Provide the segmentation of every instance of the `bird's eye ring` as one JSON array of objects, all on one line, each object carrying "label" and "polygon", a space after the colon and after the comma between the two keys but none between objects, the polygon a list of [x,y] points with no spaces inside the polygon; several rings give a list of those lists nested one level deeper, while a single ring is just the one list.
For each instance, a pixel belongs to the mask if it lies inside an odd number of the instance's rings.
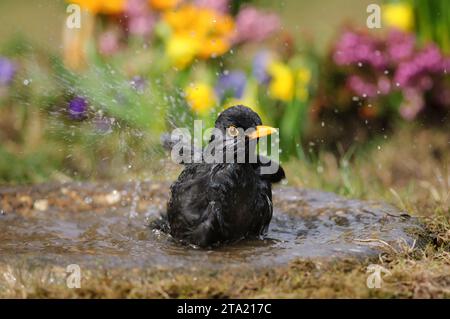
[{"label": "bird's eye ring", "polygon": [[239,135],[239,131],[235,126],[231,126],[227,128],[227,132],[229,136],[234,137],[238,136]]}]

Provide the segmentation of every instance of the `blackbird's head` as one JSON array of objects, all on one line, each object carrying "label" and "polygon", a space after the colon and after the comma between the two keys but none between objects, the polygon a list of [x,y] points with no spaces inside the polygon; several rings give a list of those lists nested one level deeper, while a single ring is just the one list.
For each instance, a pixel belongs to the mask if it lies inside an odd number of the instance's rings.
[{"label": "blackbird's head", "polygon": [[258,139],[258,138],[269,135],[277,131],[271,127],[262,125],[261,119],[257,113],[245,106],[241,105],[237,105],[224,110],[218,117],[215,123],[215,128],[219,129],[226,138],[227,139],[233,139],[242,138],[241,134],[244,134],[246,140]]}]

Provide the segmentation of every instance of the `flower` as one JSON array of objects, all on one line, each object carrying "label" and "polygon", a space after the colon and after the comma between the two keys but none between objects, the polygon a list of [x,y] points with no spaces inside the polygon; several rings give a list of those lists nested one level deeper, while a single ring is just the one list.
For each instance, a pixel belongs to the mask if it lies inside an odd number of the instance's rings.
[{"label": "flower", "polygon": [[126,4],[125,9],[126,14],[130,16],[137,16],[141,14],[142,12],[146,12],[150,11],[149,9],[148,0],[127,0]]},{"label": "flower", "polygon": [[88,105],[87,100],[83,97],[78,96],[69,101],[68,107],[68,111],[71,118],[75,120],[80,120],[86,117],[87,109]]},{"label": "flower", "polygon": [[271,97],[284,101],[289,101],[293,98],[294,90],[294,77],[293,73],[290,68],[286,65],[280,62],[272,62],[268,67],[268,73],[271,77],[271,80],[269,84],[268,92]]},{"label": "flower", "polygon": [[0,87],[3,86],[9,85],[12,81],[14,77],[16,72],[16,68],[12,61],[6,58],[0,57]]},{"label": "flower", "polygon": [[233,71],[228,73],[221,76],[216,84],[215,91],[217,95],[221,101],[225,98],[231,97],[232,98],[238,98],[238,99],[242,98],[245,88],[247,80],[245,74],[241,71]]},{"label": "flower", "polygon": [[186,99],[188,103],[194,111],[200,114],[205,114],[216,104],[216,100],[215,96],[214,91],[210,85],[202,82],[192,84],[185,89]]},{"label": "flower", "polygon": [[99,13],[106,14],[118,14],[124,11],[126,2],[128,0],[69,0],[69,2],[80,5],[80,7],[89,11],[95,14]]},{"label": "flower", "polygon": [[252,70],[253,76],[257,79],[260,84],[265,84],[269,83],[270,79],[270,77],[268,73],[267,72],[267,68],[272,58],[271,59],[271,54],[269,51],[265,50],[261,51],[256,54],[253,60]]},{"label": "flower", "polygon": [[151,33],[155,24],[156,20],[155,16],[149,8],[147,0],[127,0],[126,12],[128,17],[128,31],[132,34],[136,35],[145,36]]},{"label": "flower", "polygon": [[296,83],[297,89],[296,94],[296,98],[300,100],[301,101],[305,101],[308,99],[309,95],[309,89],[308,91],[310,81],[311,79],[311,72],[308,68],[302,67],[296,73]]},{"label": "flower", "polygon": [[195,0],[194,2],[195,6],[202,8],[205,8],[213,10],[217,12],[223,13],[227,13],[229,10],[230,4],[230,0]]},{"label": "flower", "polygon": [[337,65],[343,65],[356,64],[361,65],[366,63],[378,69],[385,69],[387,65],[387,61],[381,51],[380,43],[372,36],[365,34],[360,34],[350,31],[346,31],[339,40],[334,51],[333,58]]},{"label": "flower", "polygon": [[154,8],[154,9],[163,11],[166,10],[173,9],[179,4],[183,1],[181,0],[149,0],[150,5]]},{"label": "flower", "polygon": [[183,69],[189,65],[193,61],[198,51],[198,47],[201,45],[191,37],[187,35],[181,34],[175,34],[169,38],[166,44],[166,52],[172,64],[179,69]]},{"label": "flower", "polygon": [[429,89],[430,84],[427,84],[424,78],[431,74],[434,74],[444,72],[443,65],[444,67],[444,59],[439,49],[434,45],[429,45],[408,60],[400,63],[394,75],[394,80],[398,85],[403,87],[408,86],[413,86],[419,84],[424,89]]},{"label": "flower", "polygon": [[[168,41],[173,42],[175,38],[179,47],[183,47],[183,50],[173,50],[178,52],[176,61],[183,60],[181,64],[185,67],[192,61],[195,56],[205,59],[222,55],[228,51],[231,45],[231,38],[234,27],[233,19],[229,16],[209,9],[196,7],[192,5],[186,5],[176,10],[166,12],[163,17],[164,20],[169,26],[172,31],[172,34]],[[182,58],[182,53],[187,56]],[[188,48],[189,44],[192,48]],[[168,51],[168,55],[172,54]]]},{"label": "flower", "polygon": [[229,41],[224,38],[220,37],[211,37],[204,39],[202,44],[200,45],[200,49],[198,53],[198,57],[205,59],[212,58],[223,55],[224,54],[230,49],[230,45]]},{"label": "flower", "polygon": [[246,7],[239,11],[236,20],[236,27],[235,34],[233,39],[235,43],[239,43],[249,41],[259,42],[265,39],[275,32],[279,30],[281,24],[279,18],[276,14],[263,12],[253,7]]},{"label": "flower", "polygon": [[415,89],[408,88],[403,91],[403,101],[400,106],[399,112],[402,117],[407,120],[411,120],[415,119],[417,115],[424,107],[424,101],[423,96],[420,92]]},{"label": "flower", "polygon": [[112,29],[101,34],[99,38],[99,50],[101,54],[106,55],[111,55],[115,53],[119,50],[119,41],[117,32],[113,31]]},{"label": "flower", "polygon": [[351,75],[347,80],[347,86],[354,92],[358,95],[360,96],[367,97],[372,97],[376,96],[377,92],[377,87],[375,84],[368,82],[359,76],[357,75]]},{"label": "flower", "polygon": [[412,6],[407,3],[403,2],[397,2],[395,3],[390,3],[383,6],[382,11],[382,15],[384,23],[388,26],[396,28],[404,31],[408,31],[412,29],[414,22],[414,17],[413,10]]},{"label": "flower", "polygon": [[392,63],[396,63],[402,60],[410,57],[414,52],[416,42],[413,34],[400,31],[394,29],[389,32],[386,41],[386,46],[388,55]]}]

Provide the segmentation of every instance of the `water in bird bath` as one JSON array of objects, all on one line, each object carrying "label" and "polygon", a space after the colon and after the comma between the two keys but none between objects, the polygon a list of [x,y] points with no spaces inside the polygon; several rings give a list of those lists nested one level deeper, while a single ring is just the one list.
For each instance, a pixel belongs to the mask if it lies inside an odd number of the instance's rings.
[{"label": "water in bird bath", "polygon": [[[47,184],[30,187],[4,188],[0,190],[0,207],[4,214],[0,215],[0,262],[6,263],[23,262],[30,264],[45,264],[60,265],[77,264],[84,267],[118,268],[122,267],[171,268],[185,267],[198,268],[214,268],[247,266],[260,267],[281,265],[297,258],[337,258],[345,256],[366,257],[377,256],[382,245],[395,245],[400,241],[412,247],[422,229],[417,221],[391,206],[380,203],[345,199],[330,193],[286,187],[274,189],[274,216],[266,239],[246,241],[213,250],[201,250],[180,245],[165,234],[148,228],[149,222],[164,211],[169,192],[168,184],[143,182],[112,185],[78,183],[66,184]],[[130,219],[130,210],[135,216]]]}]

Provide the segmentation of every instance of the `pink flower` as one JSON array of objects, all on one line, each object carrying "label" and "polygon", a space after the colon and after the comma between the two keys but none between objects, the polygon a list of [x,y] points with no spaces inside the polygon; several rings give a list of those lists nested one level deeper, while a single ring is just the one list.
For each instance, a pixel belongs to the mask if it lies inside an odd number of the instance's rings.
[{"label": "pink flower", "polygon": [[348,78],[347,83],[348,87],[354,92],[360,96],[367,97],[374,97],[377,93],[377,86],[373,84],[366,81],[359,76],[355,75],[352,75]]},{"label": "pink flower", "polygon": [[415,47],[415,38],[413,34],[402,32],[394,28],[388,35],[386,44],[389,57],[392,63],[397,63],[401,60],[411,57],[413,55]]},{"label": "pink flower", "polygon": [[364,64],[368,64],[378,69],[385,69],[387,64],[384,54],[382,53],[380,45],[376,39],[368,35],[355,33],[356,32],[347,31],[341,37],[336,46],[333,56],[334,61],[338,65],[348,65],[353,64],[362,66]]},{"label": "pink flower", "polygon": [[279,17],[275,14],[271,13],[266,13],[252,7],[246,7],[239,12],[236,18],[236,28],[234,40],[235,43],[239,43],[249,41],[258,42],[264,40],[272,34],[279,30],[281,25]]},{"label": "pink flower", "polygon": [[415,119],[417,115],[424,107],[424,99],[421,93],[416,90],[411,88],[403,89],[403,101],[400,106],[399,112],[401,116],[405,119],[410,121]]},{"label": "pink flower", "polygon": [[141,16],[136,16],[130,17],[128,25],[128,29],[130,33],[136,35],[145,36],[151,33],[155,24],[155,20],[153,16],[151,15],[139,15]]},{"label": "pink flower", "polygon": [[423,79],[423,76],[443,72],[444,60],[438,48],[434,45],[429,45],[410,59],[400,63],[394,77],[394,81],[401,87],[418,85],[423,86],[426,90],[430,85],[429,80]]},{"label": "pink flower", "polygon": [[100,35],[99,40],[99,50],[102,55],[111,55],[117,52],[118,51],[120,46],[117,32],[110,30],[111,31],[107,31]]},{"label": "pink flower", "polygon": [[156,22],[155,14],[151,11],[147,0],[128,0],[126,8],[126,14],[128,17],[128,31],[134,35],[145,36],[149,35],[152,31]]},{"label": "pink flower", "polygon": [[381,76],[378,80],[377,86],[380,93],[381,94],[386,95],[390,92],[391,88],[391,81],[385,76]]},{"label": "pink flower", "polygon": [[222,13],[228,13],[230,7],[229,0],[194,0],[194,4],[199,7],[206,8]]}]

